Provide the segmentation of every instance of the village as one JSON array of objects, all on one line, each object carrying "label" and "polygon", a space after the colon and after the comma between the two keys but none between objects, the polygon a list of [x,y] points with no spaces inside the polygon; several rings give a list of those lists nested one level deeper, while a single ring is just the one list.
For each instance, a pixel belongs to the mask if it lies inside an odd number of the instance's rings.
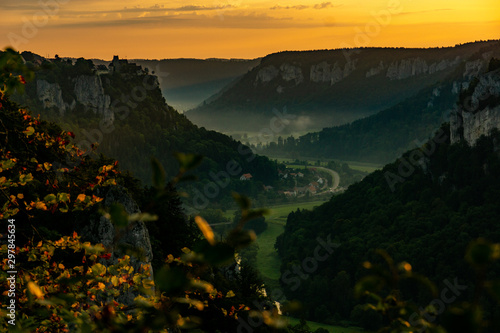
[{"label": "village", "polygon": [[[290,198],[298,198],[315,196],[340,192],[341,192],[345,189],[339,186],[340,178],[338,173],[330,169],[322,167],[305,167],[283,166],[277,170],[281,185],[277,192]],[[251,181],[252,177],[251,173],[248,173],[241,175],[240,180],[245,181]],[[267,192],[275,191],[275,187],[263,185],[264,189]]]}]

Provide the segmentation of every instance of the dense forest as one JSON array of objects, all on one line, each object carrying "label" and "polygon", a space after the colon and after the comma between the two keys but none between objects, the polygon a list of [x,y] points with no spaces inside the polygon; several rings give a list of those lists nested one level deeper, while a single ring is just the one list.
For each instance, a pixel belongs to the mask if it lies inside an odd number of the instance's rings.
[{"label": "dense forest", "polygon": [[[407,160],[412,152],[408,152],[399,160],[371,174],[358,183],[313,211],[297,211],[289,215],[284,234],[277,239],[276,246],[283,260],[282,273],[289,271],[314,252],[318,238],[328,239],[339,245],[323,262],[318,263],[317,269],[311,277],[300,280],[300,286],[283,275],[281,282],[289,299],[297,299],[304,303],[308,318],[326,322],[348,318],[373,330],[383,324],[382,318],[370,313],[359,314],[360,300],[354,298],[353,289],[356,281],[368,273],[362,264],[365,260],[380,261],[374,249],[384,249],[396,262],[409,261],[414,271],[425,275],[442,289],[444,281],[457,279],[469,288],[463,293],[461,300],[471,300],[476,291],[474,271],[470,269],[463,259],[469,242],[481,236],[495,242],[500,242],[500,228],[498,221],[500,202],[500,159],[497,152],[500,135],[497,131],[488,137],[482,137],[475,147],[471,147],[464,143],[450,145],[448,136],[449,128],[444,125],[434,152],[428,159],[422,158],[422,166],[413,167],[406,175],[401,177],[402,161]],[[406,285],[399,290],[404,297],[422,305],[428,304],[432,297],[425,289]],[[498,331],[500,308],[494,300],[485,296],[484,319],[495,320],[489,331]],[[498,263],[483,272],[484,277],[497,277],[500,272]]]},{"label": "dense forest", "polygon": [[[35,72],[35,79],[26,84],[26,94],[14,95],[14,100],[39,114],[45,119],[58,123],[66,130],[74,132],[79,139],[77,143],[80,147],[97,155],[101,153],[115,158],[120,161],[121,168],[130,172],[145,184],[151,184],[152,174],[149,160],[154,156],[164,165],[168,177],[176,176],[179,166],[172,153],[179,152],[203,155],[203,161],[193,173],[201,182],[181,185],[192,194],[203,193],[206,200],[212,202],[224,202],[229,206],[231,202],[231,191],[237,191],[255,197],[262,191],[263,185],[273,185],[277,180],[277,164],[265,157],[256,155],[247,147],[223,134],[197,127],[182,115],[168,105],[161,93],[157,77],[150,74],[148,70],[122,60],[122,66],[119,71],[100,66],[95,66],[92,61],[81,58],[75,61],[58,58],[48,60],[28,52],[23,52],[27,67]],[[79,101],[76,95],[76,83],[80,81],[102,82],[103,98],[110,97],[110,110],[98,110],[90,108]],[[40,94],[41,80],[59,86],[61,91],[63,106],[53,105],[47,106]],[[238,180],[243,173],[252,173],[252,185]],[[216,195],[206,194],[205,188],[217,189]],[[198,210],[201,205],[189,201],[188,205]],[[225,184],[227,175],[231,178],[230,185]],[[91,145],[96,144],[96,149],[92,151]],[[230,170],[233,174],[228,174],[228,165]]]},{"label": "dense forest", "polygon": [[292,158],[296,159],[307,158],[334,158],[342,160],[381,163],[387,163],[406,151],[424,142],[439,125],[449,117],[449,113],[456,102],[457,96],[452,93],[452,84],[446,84],[439,88],[433,87],[425,89],[414,96],[390,108],[373,115],[342,126],[326,128],[319,132],[308,133],[297,138],[291,136],[283,138],[279,137],[277,142],[271,142],[264,146],[255,148],[266,155]]}]

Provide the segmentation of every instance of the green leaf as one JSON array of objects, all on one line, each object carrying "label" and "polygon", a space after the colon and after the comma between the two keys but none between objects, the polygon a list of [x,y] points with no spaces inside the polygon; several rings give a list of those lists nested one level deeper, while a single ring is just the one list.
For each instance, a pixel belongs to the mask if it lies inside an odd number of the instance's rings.
[{"label": "green leaf", "polygon": [[354,289],[356,297],[360,297],[364,295],[365,293],[370,292],[376,292],[382,289],[384,285],[384,284],[383,280],[379,277],[375,276],[366,276],[359,280],[358,282],[355,286],[355,289]]},{"label": "green leaf", "polygon": [[13,160],[9,159],[7,160],[5,160],[1,162],[1,165],[2,169],[7,170],[15,166],[16,163]]},{"label": "green leaf", "polygon": [[31,173],[27,174],[24,174],[20,175],[19,180],[21,185],[25,186],[28,182],[33,181],[33,177]]},{"label": "green leaf", "polygon": [[106,274],[106,267],[103,265],[98,263],[96,264],[95,264],[91,267],[93,275],[96,276],[104,276],[102,275]]},{"label": "green leaf", "polygon": [[269,210],[265,209],[256,209],[258,210],[254,210],[250,211],[246,214],[245,221],[248,221],[262,217],[269,214]]},{"label": "green leaf", "polygon": [[155,271],[155,279],[159,290],[168,294],[166,295],[176,292],[182,291],[189,285],[189,281],[186,276],[182,270],[176,267],[172,267],[164,266],[157,274]]},{"label": "green leaf", "polygon": [[65,202],[69,201],[70,197],[68,193],[57,193],[57,201],[60,202]]},{"label": "green leaf", "polygon": [[247,197],[239,194],[235,192],[233,192],[232,195],[237,204],[239,205],[241,210],[244,211],[250,209],[251,203],[250,199]]},{"label": "green leaf", "polygon": [[50,194],[46,196],[45,195],[44,200],[45,202],[51,204],[55,204],[56,202],[56,195],[52,194]]},{"label": "green leaf", "polygon": [[149,222],[158,220],[158,216],[147,213],[136,213],[129,215],[128,219],[130,223],[131,222],[138,221]]},{"label": "green leaf", "polygon": [[176,152],[174,152],[174,156],[177,160],[179,163],[179,169],[181,173],[183,173],[190,170],[195,168],[196,167],[200,164],[201,164],[203,157],[202,155],[194,154],[188,154]]},{"label": "green leaf", "polygon": [[203,261],[211,265],[221,265],[228,264],[234,261],[234,248],[228,244],[221,243],[217,243],[211,247],[208,243],[204,243],[195,251],[200,254]]},{"label": "green leaf", "polygon": [[109,211],[109,216],[113,224],[118,227],[126,227],[128,224],[128,215],[124,208],[121,204],[117,203],[114,203],[110,206]]},{"label": "green leaf", "polygon": [[233,229],[229,234],[228,239],[228,243],[235,248],[241,248],[245,247],[249,245],[257,239],[256,235],[254,231],[252,230],[245,230]]},{"label": "green leaf", "polygon": [[152,158],[151,164],[152,162],[153,179],[153,183],[154,187],[158,189],[162,189],[165,187],[166,179],[166,173],[163,167],[160,162],[156,159]]},{"label": "green leaf", "polygon": [[492,263],[494,260],[498,259],[499,253],[499,246],[483,239],[480,238],[472,242],[471,242],[467,249],[466,253],[465,258],[471,265],[477,268],[483,267],[488,264]]}]

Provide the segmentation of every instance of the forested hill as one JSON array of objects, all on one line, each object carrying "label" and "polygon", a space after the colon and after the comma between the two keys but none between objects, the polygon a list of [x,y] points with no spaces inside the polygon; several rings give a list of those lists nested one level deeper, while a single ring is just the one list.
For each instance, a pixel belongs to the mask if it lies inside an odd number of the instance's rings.
[{"label": "forested hill", "polygon": [[[276,142],[272,142],[264,146],[262,152],[267,155],[298,159],[305,158],[334,158],[344,160],[353,160],[377,163],[388,163],[409,149],[415,148],[427,140],[431,135],[443,122],[448,121],[450,113],[455,108],[461,92],[467,90],[470,80],[466,80],[463,74],[467,65],[464,63],[459,66],[442,81],[421,90],[413,96],[387,109],[381,111],[374,115],[340,126],[325,128],[321,131],[308,133],[298,137],[286,136]],[[489,52],[484,67],[477,71],[473,77],[485,73],[500,56],[500,47],[491,47],[496,52]]]},{"label": "forested hill", "polygon": [[[361,182],[350,186],[345,193],[332,197],[330,201],[312,211],[297,211],[289,215],[284,234],[277,239],[276,246],[283,261],[281,282],[289,299],[297,299],[306,304],[308,318],[329,322],[333,318],[351,320],[373,330],[383,323],[375,316],[361,315],[353,294],[354,283],[367,273],[368,264],[362,265],[367,260],[379,262],[375,249],[383,249],[394,258],[395,264],[403,261],[410,262],[412,271],[425,275],[442,290],[444,281],[457,281],[468,287],[459,300],[472,302],[477,281],[474,272],[464,259],[467,247],[478,236],[496,243],[500,241],[500,157],[498,153],[500,136],[498,129],[494,129],[489,137],[483,136],[479,137],[472,148],[465,139],[451,145],[449,125],[444,125],[428,143],[421,148],[407,152],[401,158],[364,178]],[[318,237],[338,245],[307,279],[291,278],[290,273],[295,265],[306,262],[318,244]],[[498,332],[499,304],[485,295],[481,300],[487,310],[478,317],[480,323],[495,319],[487,332]],[[413,301],[424,309],[433,298],[415,285],[399,289],[397,297]],[[480,107],[490,116],[486,121],[498,127],[500,123],[496,120],[500,111],[499,91],[489,89],[491,94]],[[496,264],[479,274],[478,278],[499,277],[500,265]],[[492,79],[500,77],[498,70],[480,78],[479,88],[488,79],[488,87],[498,87]],[[462,98],[477,97],[480,88],[469,90]],[[476,134],[489,132],[485,126],[474,129]],[[465,122],[461,128],[453,128],[453,132],[463,132],[463,128],[471,125]],[[411,313],[401,313],[402,319],[407,320]],[[464,332],[476,332],[465,328]]]},{"label": "forested hill", "polygon": [[204,105],[185,113],[194,123],[223,131],[259,131],[274,115],[273,110],[286,108],[288,113],[296,116],[296,121],[291,121],[286,128],[289,132],[318,130],[322,128],[342,125],[391,107],[414,95],[424,88],[443,83],[450,75],[460,69],[460,76],[455,80],[458,85],[485,68],[492,51],[500,52],[500,45],[498,41],[470,43],[453,47],[422,49],[388,48],[373,48],[306,51],[299,52],[289,51],[272,54],[263,58],[260,64],[245,75],[236,83],[214,98],[209,100]]},{"label": "forested hill", "polygon": [[77,144],[84,149],[91,149],[91,144],[98,143],[97,153],[102,153],[115,158],[121,163],[122,169],[131,171],[146,184],[151,182],[150,158],[156,156],[164,166],[169,177],[173,177],[178,171],[178,165],[173,156],[173,152],[197,153],[205,156],[203,163],[197,170],[197,175],[203,180],[208,181],[210,172],[216,173],[227,170],[228,162],[235,161],[239,174],[232,175],[236,180],[244,173],[251,173],[255,180],[270,183],[277,177],[276,166],[265,157],[253,155],[249,149],[225,135],[197,127],[167,104],[160,90],[158,79],[140,66],[117,58],[109,68],[103,65],[95,66],[92,61],[81,58],[75,61],[58,59],[45,59],[32,53],[24,52],[23,56],[29,67],[36,71],[35,79],[26,85],[26,94],[14,97],[21,105],[25,105],[35,113],[40,113],[44,119],[59,123],[64,129],[73,131],[80,138]]},{"label": "forested hill", "polygon": [[272,156],[299,159],[317,159],[321,158],[351,161],[359,161],[384,164],[393,160],[409,149],[415,148],[427,140],[443,121],[447,121],[450,111],[455,107],[457,96],[453,90],[453,84],[449,83],[424,89],[417,94],[396,105],[371,116],[341,126],[325,128],[318,132],[312,132],[296,137],[292,135],[278,138],[277,142],[271,142],[262,146],[259,151],[268,156]]}]

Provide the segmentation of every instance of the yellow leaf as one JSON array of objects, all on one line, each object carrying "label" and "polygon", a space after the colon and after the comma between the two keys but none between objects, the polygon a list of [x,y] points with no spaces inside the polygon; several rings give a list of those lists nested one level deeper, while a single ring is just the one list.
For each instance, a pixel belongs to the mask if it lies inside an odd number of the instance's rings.
[{"label": "yellow leaf", "polygon": [[85,194],[79,194],[76,200],[79,201],[83,202],[85,200],[86,196]]},{"label": "yellow leaf", "polygon": [[111,281],[111,283],[114,284],[112,285],[116,287],[118,286],[120,282],[118,278],[116,276],[112,276]]},{"label": "yellow leaf", "polygon": [[49,170],[51,168],[52,164],[48,162],[45,162],[44,164],[44,168],[47,170]]},{"label": "yellow leaf", "polygon": [[43,210],[47,210],[47,207],[45,203],[43,202],[39,202],[41,201],[35,203],[35,208],[38,209]]},{"label": "yellow leaf", "polygon": [[210,226],[207,222],[206,220],[199,216],[195,216],[195,221],[202,232],[204,236],[211,245],[215,245],[216,243],[214,236],[214,234]]},{"label": "yellow leaf", "polygon": [[39,298],[43,298],[43,293],[38,285],[37,285],[33,282],[30,281],[28,284],[28,289],[32,295],[33,294],[35,297]]},{"label": "yellow leaf", "polygon": [[195,300],[191,300],[191,304],[195,306],[198,309],[196,310],[202,311],[204,309],[204,305],[201,301]]},{"label": "yellow leaf", "polygon": [[20,192],[17,196],[18,199],[23,199],[24,197],[25,196],[21,193]]},{"label": "yellow leaf", "polygon": [[35,130],[32,126],[28,126],[25,131],[22,132],[27,136],[28,136],[32,135],[35,131]]},{"label": "yellow leaf", "polygon": [[235,297],[235,293],[231,290],[227,292],[226,297],[226,298],[230,298]]},{"label": "yellow leaf", "polygon": [[99,282],[98,285],[98,289],[103,290],[105,289],[105,285],[101,282]]}]

